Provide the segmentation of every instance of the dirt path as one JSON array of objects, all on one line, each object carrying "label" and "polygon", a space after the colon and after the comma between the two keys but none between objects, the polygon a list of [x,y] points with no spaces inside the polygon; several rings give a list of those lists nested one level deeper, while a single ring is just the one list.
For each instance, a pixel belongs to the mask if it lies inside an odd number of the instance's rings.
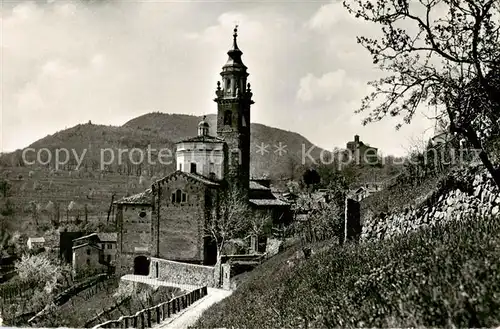
[{"label": "dirt path", "polygon": [[187,328],[195,323],[197,319],[201,316],[204,311],[214,304],[218,302],[231,295],[232,291],[222,290],[220,289],[208,288],[208,295],[201,299],[196,302],[186,309],[182,311],[160,324],[154,327],[155,328],[181,329]]},{"label": "dirt path", "polygon": [[[197,301],[187,308],[174,315],[170,318],[157,325],[153,326],[153,328],[161,328],[176,329],[187,328],[195,323],[204,311],[214,304],[231,295],[232,291],[212,288],[208,288],[208,295]],[[164,286],[177,287],[187,291],[196,290],[199,286],[176,284],[177,283],[163,281],[143,276],[135,275],[126,275],[121,278],[122,280],[146,283],[150,285]]]}]

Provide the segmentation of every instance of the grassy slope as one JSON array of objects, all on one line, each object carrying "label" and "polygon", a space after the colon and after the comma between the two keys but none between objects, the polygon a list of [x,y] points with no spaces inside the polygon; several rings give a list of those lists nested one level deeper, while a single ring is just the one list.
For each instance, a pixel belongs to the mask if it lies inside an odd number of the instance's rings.
[{"label": "grassy slope", "polygon": [[404,237],[376,243],[352,245],[341,248],[334,246],[316,254],[309,260],[299,260],[297,265],[290,267],[286,261],[294,258],[294,251],[290,250],[265,263],[248,275],[248,279],[230,297],[206,311],[197,324],[202,328],[238,327],[255,328],[306,327],[306,322],[311,328],[328,327],[383,327],[434,326],[485,327],[498,326],[500,318],[500,219],[479,218],[467,221],[420,231]]}]

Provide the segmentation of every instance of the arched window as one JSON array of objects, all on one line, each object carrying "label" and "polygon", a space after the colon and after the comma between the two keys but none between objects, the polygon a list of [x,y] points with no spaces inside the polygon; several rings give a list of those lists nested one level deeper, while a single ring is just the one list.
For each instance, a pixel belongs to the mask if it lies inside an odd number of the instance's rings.
[{"label": "arched window", "polygon": [[224,125],[228,125],[231,126],[232,124],[232,112],[230,110],[226,110],[224,113]]},{"label": "arched window", "polygon": [[187,194],[179,189],[172,193],[172,203],[186,203],[187,201]]}]

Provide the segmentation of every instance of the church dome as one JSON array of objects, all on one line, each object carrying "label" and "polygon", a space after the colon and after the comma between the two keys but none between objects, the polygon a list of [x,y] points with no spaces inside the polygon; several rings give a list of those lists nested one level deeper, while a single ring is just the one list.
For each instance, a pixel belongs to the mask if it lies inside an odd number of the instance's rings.
[{"label": "church dome", "polygon": [[199,122],[198,127],[198,135],[201,136],[206,136],[208,135],[210,126],[206,120],[206,116],[204,116],[202,121]]},{"label": "church dome", "polygon": [[203,120],[199,122],[198,127],[208,128],[210,127],[208,122],[204,120]]}]

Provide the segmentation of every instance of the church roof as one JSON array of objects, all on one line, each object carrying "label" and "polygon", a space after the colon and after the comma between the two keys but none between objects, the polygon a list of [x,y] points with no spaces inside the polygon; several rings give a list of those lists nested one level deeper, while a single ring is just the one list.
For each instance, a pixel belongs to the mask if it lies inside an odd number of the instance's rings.
[{"label": "church roof", "polygon": [[[152,196],[153,192],[152,191],[152,187],[142,192],[131,196],[125,197],[113,203],[118,204],[128,204],[147,205],[151,205]],[[201,183],[210,186],[218,186],[220,184],[207,178],[196,174],[185,172],[180,171],[176,171],[162,178],[157,181],[164,181],[176,176],[184,176],[190,179]]]},{"label": "church roof", "polygon": [[183,176],[187,177],[187,178],[201,183],[210,186],[219,186],[219,183],[218,183],[207,178],[203,176],[197,174],[180,171],[178,170],[166,176],[159,180],[160,181],[164,181],[177,176]]},{"label": "church roof", "polygon": [[125,197],[115,202],[117,204],[135,204],[150,205],[151,203],[152,193],[152,189],[150,188],[142,192],[131,196]]},{"label": "church roof", "polygon": [[228,56],[229,56],[227,61],[223,68],[223,69],[236,67],[245,69],[246,70],[247,67],[243,64],[241,57],[243,53],[242,52],[238,47],[237,42],[237,25],[234,30],[233,39],[233,43],[232,48],[227,52]]},{"label": "church roof", "polygon": [[197,136],[182,140],[177,142],[177,144],[187,142],[198,142],[217,143],[221,143],[225,141],[222,138],[213,136],[205,135],[206,136],[201,135],[203,136]]}]

